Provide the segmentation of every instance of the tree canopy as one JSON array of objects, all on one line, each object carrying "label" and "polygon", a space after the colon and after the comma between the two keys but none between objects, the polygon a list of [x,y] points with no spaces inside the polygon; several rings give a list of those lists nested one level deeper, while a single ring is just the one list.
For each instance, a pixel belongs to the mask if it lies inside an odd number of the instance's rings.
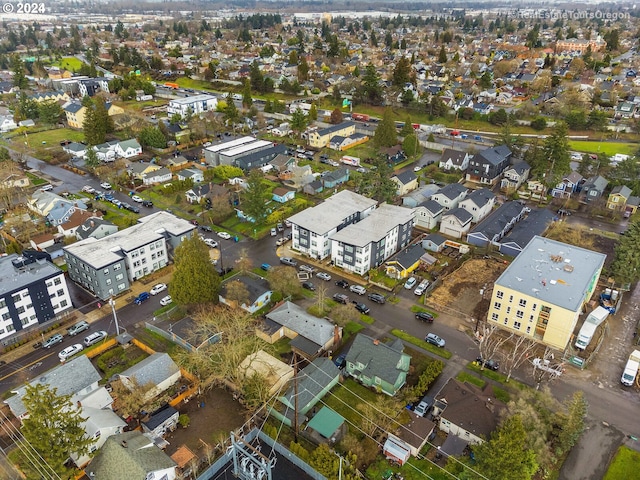
[{"label": "tree canopy", "polygon": [[193,235],[192,237],[183,241],[175,250],[175,268],[172,281],[169,285],[169,292],[174,302],[181,305],[188,305],[208,303],[218,303],[218,294],[220,286],[220,280],[219,276],[210,260],[209,249],[197,235]]},{"label": "tree canopy", "polygon": [[392,116],[392,112],[390,108],[386,108],[384,112],[383,117],[376,128],[373,139],[376,146],[381,147],[390,147],[395,145],[398,143],[396,127]]},{"label": "tree canopy", "polygon": [[266,203],[268,196],[268,185],[264,180],[263,176],[259,169],[255,169],[251,171],[247,180],[247,186],[242,195],[242,207],[244,214],[251,218],[257,223],[261,223],[265,218],[267,214],[267,207]]},{"label": "tree canopy", "polygon": [[625,232],[625,235],[621,236],[615,248],[614,255],[614,259],[609,268],[609,273],[614,279],[617,285],[629,283],[633,283],[640,280],[640,249],[637,248],[640,243],[640,222],[637,221],[630,224]]}]

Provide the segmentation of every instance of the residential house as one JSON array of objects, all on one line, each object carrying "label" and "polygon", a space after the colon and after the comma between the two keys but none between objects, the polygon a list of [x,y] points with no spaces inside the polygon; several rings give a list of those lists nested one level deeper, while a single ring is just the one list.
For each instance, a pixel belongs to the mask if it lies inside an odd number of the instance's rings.
[{"label": "residential house", "polygon": [[176,176],[179,181],[192,180],[194,184],[199,183],[204,181],[204,177],[203,173],[200,169],[196,168],[187,168],[176,172]]},{"label": "residential house", "polygon": [[336,125],[332,125],[326,128],[313,130],[308,133],[308,141],[310,146],[318,149],[328,147],[333,137],[336,136],[348,137],[355,133],[355,122],[347,121]]},{"label": "residential house", "polygon": [[432,195],[436,193],[440,188],[438,185],[430,183],[419,187],[406,195],[402,197],[402,205],[406,207],[412,208],[416,208],[418,206],[431,199]]},{"label": "residential house", "polygon": [[138,141],[134,138],[118,142],[115,146],[115,152],[118,157],[123,158],[131,158],[141,154],[142,152],[142,148]]},{"label": "residential house", "polygon": [[[262,308],[270,302],[272,293],[269,283],[265,279],[253,274],[239,274],[225,280],[222,284],[219,295],[219,301],[224,304],[237,306],[253,314]],[[248,297],[243,301],[226,299],[229,286],[235,282],[240,282],[246,290]]]},{"label": "residential house", "polygon": [[135,179],[144,181],[147,175],[163,168],[159,165],[155,163],[143,162],[135,162],[128,165],[127,172],[128,174]]},{"label": "residential house", "polygon": [[368,216],[359,222],[351,224],[334,233],[329,237],[331,241],[331,257],[335,266],[340,267],[347,271],[363,275],[371,269],[379,266],[398,250],[409,244],[414,221],[414,213],[412,209],[393,205],[382,204]]},{"label": "residential house", "polygon": [[57,226],[68,221],[73,213],[77,210],[86,210],[88,206],[79,199],[73,200],[68,200],[50,191],[36,190],[27,201],[28,208],[38,214],[47,218],[51,225]]},{"label": "residential house", "polygon": [[289,155],[283,154],[279,154],[268,163],[275,168],[278,173],[281,173],[291,169],[292,167],[296,166],[297,162],[295,158]]},{"label": "residential house", "polygon": [[180,369],[167,353],[156,352],[148,357],[117,375],[118,378],[127,389],[132,390],[138,386],[142,387],[147,386],[152,387],[144,394],[145,400],[150,400],[165,391],[181,379],[181,373]]},{"label": "residential house", "polygon": [[[279,177],[283,182],[287,186],[297,190],[303,187],[309,183],[315,180],[317,176],[313,174],[312,170],[310,165],[305,165],[303,166],[294,166],[289,170],[279,174]],[[321,181],[322,179],[317,180]],[[335,175],[339,175],[339,173]]]},{"label": "residential house", "polygon": [[510,201],[503,204],[489,215],[485,220],[475,226],[467,235],[467,242],[480,247],[486,247],[490,245],[496,245],[525,214],[527,207],[517,201]]},{"label": "residential house", "polygon": [[495,283],[488,313],[488,323],[510,332],[529,338],[555,349],[564,350],[572,337],[580,315],[596,289],[606,255],[546,238],[535,236],[524,248],[502,274]]},{"label": "residential house", "polygon": [[418,179],[415,173],[411,170],[406,170],[402,172],[391,177],[391,180],[395,182],[398,187],[396,191],[396,195],[402,196],[416,189],[418,185]]},{"label": "residential house", "polygon": [[330,350],[335,350],[340,344],[342,336],[342,328],[334,324],[327,319],[318,318],[308,313],[304,309],[293,303],[286,301],[265,315],[264,323],[256,332],[257,336],[272,344],[283,337],[293,339],[290,343],[291,349],[304,358],[311,360]]},{"label": "residential house", "polygon": [[414,208],[415,216],[415,227],[421,229],[430,230],[437,227],[438,224],[445,209],[441,204],[434,200],[428,200]]},{"label": "residential house", "polygon": [[458,183],[455,183],[446,185],[436,192],[430,199],[437,202],[444,207],[445,211],[449,211],[457,208],[460,201],[466,197],[467,193],[467,188]]},{"label": "residential house", "polygon": [[169,432],[174,431],[178,424],[179,411],[168,404],[165,404],[153,412],[147,414],[146,418],[141,421],[143,432],[147,433],[155,437],[163,437]]},{"label": "residential house", "polygon": [[500,176],[508,166],[512,155],[511,150],[505,145],[499,145],[501,146],[488,148],[478,153],[470,160],[466,175],[466,180],[468,181],[492,186],[496,184]]},{"label": "residential house", "polygon": [[87,146],[83,144],[75,142],[72,142],[62,147],[63,151],[74,157],[80,158],[84,158],[87,152]]},{"label": "residential house", "polygon": [[191,115],[196,116],[211,111],[215,112],[218,104],[218,100],[215,96],[207,94],[201,94],[188,97],[172,99],[167,107],[167,113],[169,117],[175,114],[180,115],[183,119]]},{"label": "residential house", "polygon": [[561,182],[552,189],[551,195],[556,198],[569,198],[572,194],[576,192],[580,183],[583,179],[582,175],[575,171],[573,171],[563,178]]},{"label": "residential house", "polygon": [[420,266],[421,259],[425,252],[421,245],[422,244],[413,244],[402,250],[385,262],[385,272],[387,276],[396,279],[403,279],[407,277]]},{"label": "residential house", "polygon": [[530,167],[525,161],[520,161],[505,170],[502,177],[500,187],[502,191],[509,194],[517,191],[520,187],[528,178],[530,171]]},{"label": "residential house", "polygon": [[436,424],[431,420],[422,416],[410,415],[410,419],[408,423],[404,424],[397,424],[391,427],[393,432],[388,432],[388,440],[392,441],[403,448],[408,448],[411,454],[415,457],[419,457],[420,453],[428,442],[436,426]]},{"label": "residential house", "polygon": [[580,201],[583,203],[591,203],[601,198],[608,184],[607,180],[601,176],[599,175],[588,178],[581,188]]},{"label": "residential house", "polygon": [[469,162],[473,155],[469,153],[452,149],[444,149],[438,167],[447,171],[455,170],[463,172],[467,170]]},{"label": "residential house", "polygon": [[295,369],[290,365],[278,359],[262,350],[259,350],[247,356],[240,364],[238,368],[239,372],[247,379],[251,378],[253,375],[257,374],[264,378],[269,388],[269,395],[273,395],[281,390],[295,376]]},{"label": "residential house", "polygon": [[329,197],[322,203],[316,206],[308,208],[291,216],[289,220],[292,224],[292,249],[317,259],[323,259],[331,255],[331,243],[330,236],[334,233],[353,223],[358,222],[367,217],[375,209],[376,201],[347,190],[343,190]]},{"label": "residential house", "polygon": [[626,209],[626,205],[627,201],[631,196],[632,190],[628,187],[623,185],[619,185],[614,187],[608,197],[606,206],[608,210],[623,211]]},{"label": "residential house", "polygon": [[[289,426],[292,426],[296,409],[299,416],[297,424],[302,424],[306,416],[339,381],[340,372],[331,359],[324,357],[314,358],[311,363],[301,370],[292,382],[285,394],[277,398],[281,405],[281,409],[271,409],[269,413],[279,419]],[[284,408],[284,412],[279,411]]]},{"label": "residential house", "polygon": [[630,217],[637,212],[638,208],[640,205],[640,197],[636,196],[630,196],[627,201],[626,204],[624,215],[625,219]]},{"label": "residential house", "polygon": [[171,170],[165,167],[161,167],[160,169],[154,170],[145,174],[142,180],[144,185],[151,185],[165,183],[171,181],[173,175],[172,174]]},{"label": "residential house", "polygon": [[58,232],[62,235],[69,237],[70,236],[75,237],[76,231],[84,222],[91,218],[102,217],[102,212],[97,212],[93,213],[85,210],[78,209],[70,216],[69,220],[61,224],[57,225]]},{"label": "residential house", "polygon": [[1,133],[5,133],[14,130],[18,128],[18,126],[15,122],[12,115],[0,115],[0,131]]},{"label": "residential house", "polygon": [[321,179],[323,187],[328,189],[337,187],[338,186],[349,181],[350,175],[350,169],[344,167],[340,167],[335,170],[326,172],[326,173]]},{"label": "residential house", "polygon": [[[62,108],[65,113],[68,125],[73,128],[82,129],[86,113],[86,107],[76,100],[71,100],[63,105]],[[124,109],[106,101],[105,105],[109,116],[115,116],[124,113]]]},{"label": "residential house", "polygon": [[551,223],[554,221],[555,215],[552,211],[542,208],[533,208],[524,219],[514,225],[512,230],[504,237],[499,241],[499,252],[503,254],[515,257],[520,253],[533,238],[538,235],[543,235]]},{"label": "residential house", "polygon": [[143,479],[176,480],[176,463],[154,443],[154,441],[137,430],[133,430],[109,437],[92,461],[85,469],[88,478],[93,478],[102,480]]},{"label": "residential house", "polygon": [[308,195],[316,195],[320,193],[324,190],[323,182],[319,180],[315,180],[303,186],[303,193],[307,194]]},{"label": "residential house", "polygon": [[30,180],[28,176],[19,170],[18,172],[14,173],[10,173],[6,175],[4,179],[0,179],[0,188],[25,188],[30,186]]},{"label": "residential house", "polygon": [[389,396],[395,396],[405,384],[410,365],[410,356],[404,352],[404,344],[398,338],[388,344],[358,332],[346,357],[345,374],[352,377],[365,386],[375,388]]},{"label": "residential house", "polygon": [[367,142],[370,138],[366,135],[358,133],[354,133],[353,135],[347,136],[336,135],[331,138],[328,147],[334,150],[343,151],[361,144]]},{"label": "residential house", "polygon": [[275,187],[272,192],[272,200],[273,200],[279,203],[285,203],[294,199],[295,197],[295,190],[285,187]]},{"label": "residential house", "polygon": [[406,156],[402,149],[402,145],[396,145],[391,147],[384,147],[379,149],[379,153],[387,157],[386,158],[387,162],[394,164],[404,161],[406,158]]},{"label": "residential house", "polygon": [[470,384],[461,382],[452,377],[442,388],[435,397],[438,400],[434,417],[439,419],[438,425],[440,429],[450,435],[454,435],[468,444],[479,444],[484,442],[499,425],[501,411],[505,409],[506,405],[495,397],[490,385],[482,389]]},{"label": "residential house", "polygon": [[615,118],[620,119],[629,119],[636,116],[637,107],[634,103],[627,101],[623,101],[618,104],[615,108]]},{"label": "residential house", "polygon": [[100,239],[108,235],[114,234],[118,231],[118,227],[114,224],[100,217],[92,216],[84,221],[79,227],[75,229],[75,235],[78,240],[82,240],[91,237],[98,239]]},{"label": "residential house", "polygon": [[473,217],[472,214],[463,208],[458,207],[443,214],[440,224],[440,233],[452,237],[460,239],[470,230]]},{"label": "residential house", "polygon": [[11,254],[0,257],[0,276],[3,280],[0,286],[0,339],[4,339],[12,336],[16,333],[36,325],[44,324],[52,320],[61,318],[64,313],[73,308],[64,273],[52,263],[48,254],[30,250],[24,250],[21,255]]},{"label": "residential house", "polygon": [[459,203],[460,207],[468,211],[472,216],[472,222],[477,223],[486,217],[492,211],[496,198],[494,193],[490,190],[486,188],[482,188],[473,191],[464,199]]},{"label": "residential house", "polygon": [[448,240],[440,234],[436,233],[433,233],[426,236],[422,241],[422,247],[426,250],[438,253],[444,249],[445,245]]},{"label": "residential house", "polygon": [[70,456],[75,465],[80,468],[84,467],[91,460],[91,456],[102,447],[109,437],[122,433],[127,424],[121,417],[109,408],[103,408],[101,409],[82,405],[81,410],[81,417],[86,418],[82,426],[85,432],[87,438],[95,440],[90,446],[88,454],[80,455],[73,453]]},{"label": "residential house", "polygon": [[185,193],[186,199],[189,203],[196,204],[209,201],[210,203],[216,198],[222,198],[229,199],[229,191],[227,187],[217,184],[207,183],[205,184],[197,185],[190,189]]}]

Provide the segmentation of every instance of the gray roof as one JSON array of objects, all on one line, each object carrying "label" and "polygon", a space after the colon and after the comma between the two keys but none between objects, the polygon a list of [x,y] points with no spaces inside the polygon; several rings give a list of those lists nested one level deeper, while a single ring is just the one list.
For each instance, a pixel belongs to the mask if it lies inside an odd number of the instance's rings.
[{"label": "gray roof", "polygon": [[264,279],[256,275],[236,275],[224,281],[221,287],[220,292],[221,297],[225,297],[227,290],[227,286],[234,281],[239,281],[246,287],[249,297],[248,305],[252,304],[261,296],[265,293],[271,290],[269,283]]},{"label": "gray roof", "polygon": [[314,207],[308,208],[296,214],[289,218],[292,223],[296,224],[305,229],[322,235],[336,228],[340,225],[348,218],[359,212],[362,212],[376,205],[376,201],[355,193],[348,190],[343,190],[326,199],[324,202]]},{"label": "gray roof", "polygon": [[482,188],[473,191],[460,203],[463,204],[469,201],[473,201],[476,206],[480,208],[486,205],[491,199],[495,198],[495,194],[490,190],[486,188]]},{"label": "gray roof", "polygon": [[401,341],[395,341],[389,344],[384,343],[374,339],[366,335],[359,333],[356,336],[350,349],[346,357],[347,362],[357,365],[362,363],[364,367],[361,373],[370,378],[377,377],[391,384],[395,384],[399,374],[398,366],[403,355],[403,345]]},{"label": "gray roof", "polygon": [[295,402],[294,398],[297,389],[297,399],[299,407],[304,407],[311,403],[314,399],[319,400],[321,399],[320,395],[323,389],[333,381],[340,374],[339,370],[336,366],[329,358],[324,357],[320,357],[315,359],[297,375],[297,387],[293,380],[284,397],[291,406]]},{"label": "gray roof", "polygon": [[447,240],[445,237],[437,233],[430,233],[425,239],[435,244],[436,245],[440,245],[444,244]]},{"label": "gray roof", "polygon": [[86,150],[87,146],[83,144],[75,142],[73,142],[65,146],[66,151],[77,152],[81,152]]},{"label": "gray roof", "polygon": [[190,223],[167,212],[160,211],[147,216],[140,217],[137,224],[115,233],[99,239],[92,237],[79,241],[71,245],[64,247],[64,250],[77,257],[95,268],[101,268],[113,264],[123,258],[123,251],[128,252],[165,237],[166,231],[174,236],[180,236],[197,228]]},{"label": "gray roof", "polygon": [[467,222],[471,221],[473,217],[471,213],[464,209],[465,208],[458,207],[447,212],[443,214],[443,219],[449,216],[453,216],[457,218],[462,224],[466,224]]},{"label": "gray roof", "polygon": [[585,293],[590,290],[590,285],[597,280],[597,276],[603,266],[606,255],[539,236],[535,236],[495,282],[496,288],[503,286],[516,290],[525,294],[537,297],[543,302],[573,311],[578,311],[586,300]]},{"label": "gray roof", "polygon": [[528,163],[524,161],[520,161],[511,166],[508,170],[514,170],[519,176],[523,175],[526,171],[530,170],[530,167]]},{"label": "gray roof", "polygon": [[411,170],[406,170],[394,176],[403,184],[404,186],[417,178],[416,174]]},{"label": "gray roof", "polygon": [[170,172],[172,171],[165,167],[163,167],[159,169],[148,173],[146,175],[147,180],[151,180],[154,177],[161,177],[172,173]]},{"label": "gray roof", "polygon": [[583,191],[594,189],[602,193],[605,189],[608,184],[608,180],[607,180],[601,176],[597,175],[598,176],[591,177],[587,179],[583,186]]},{"label": "gray roof", "polygon": [[[77,393],[100,380],[101,376],[86,355],[80,355],[52,369],[29,382],[29,385],[46,384],[52,388],[56,388],[59,395],[72,395]],[[22,386],[15,390],[19,392],[5,401],[10,407],[15,416],[20,416],[27,412],[22,400],[23,397],[26,392],[26,387]]]},{"label": "gray roof", "polygon": [[501,146],[488,148],[478,153],[476,156],[487,161],[489,163],[493,165],[498,165],[507,159],[512,152],[506,145],[499,145]]},{"label": "gray roof", "polygon": [[348,180],[350,172],[348,168],[344,167],[343,168],[339,168],[326,174],[322,179],[324,182],[329,181],[333,181],[333,182],[341,180],[346,176]]},{"label": "gray roof", "polygon": [[174,467],[176,463],[147,437],[136,430],[110,436],[85,470],[88,476],[97,480],[120,480],[124,479],[141,480],[145,479],[149,473]]},{"label": "gray roof", "polygon": [[266,314],[266,318],[295,332],[320,346],[325,345],[334,335],[335,325],[327,319],[318,318],[310,314],[296,304],[287,301]]},{"label": "gray roof", "polygon": [[134,148],[136,149],[141,147],[141,146],[137,140],[137,139],[133,138],[132,139],[124,140],[119,142],[119,146],[123,149],[121,150],[126,150],[129,148]]},{"label": "gray roof", "polygon": [[330,134],[334,132],[339,131],[350,126],[355,125],[355,123],[351,121],[346,121],[336,125],[332,125],[323,129],[320,129],[317,131],[318,135],[322,136]]},{"label": "gray roof", "polygon": [[624,185],[618,185],[612,189],[611,194],[618,194],[627,199],[630,197],[632,192],[630,188]]},{"label": "gray roof", "polygon": [[500,243],[521,249],[525,247],[534,236],[543,234],[549,225],[553,220],[555,216],[552,212],[546,209],[535,208],[531,210],[527,217],[515,225],[509,234],[502,239]]},{"label": "gray roof", "polygon": [[473,235],[478,236],[478,234],[485,237],[489,241],[493,241],[495,236],[500,234],[505,229],[506,225],[513,221],[513,219],[521,215],[525,207],[520,203],[516,201],[511,201],[505,203],[495,210],[483,221],[474,227],[468,235]]},{"label": "gray roof", "polygon": [[113,223],[100,217],[91,217],[86,220],[77,228],[75,232],[76,236],[81,239],[85,239],[90,237],[94,232],[102,226],[111,226],[116,227]]},{"label": "gray roof", "polygon": [[11,254],[4,257],[0,257],[0,297],[10,292],[22,289],[36,282],[44,280],[54,276],[60,275],[62,272],[57,266],[43,259],[18,268],[12,263],[16,259],[18,265],[22,264],[23,257],[16,254]]},{"label": "gray roof", "polygon": [[396,261],[401,266],[405,269],[410,267],[420,260],[425,251],[420,244],[414,244],[405,248],[399,252],[394,256],[387,261],[388,264],[391,261]]},{"label": "gray roof", "polygon": [[434,200],[427,200],[418,206],[423,207],[432,214],[435,215],[443,211],[444,207]]},{"label": "gray roof", "polygon": [[118,375],[121,377],[135,378],[138,384],[142,386],[150,382],[156,385],[164,381],[179,371],[179,368],[167,353],[156,352]]},{"label": "gray roof", "polygon": [[461,151],[453,149],[444,149],[442,153],[440,161],[445,162],[450,159],[454,165],[461,165],[468,153]]},{"label": "gray roof", "polygon": [[386,204],[382,204],[367,217],[357,223],[349,225],[341,230],[331,235],[331,240],[345,243],[350,245],[359,246],[365,246],[372,242],[376,242],[382,240],[388,233],[399,225],[403,225],[412,220],[415,214],[413,210],[409,208]]},{"label": "gray roof", "polygon": [[467,188],[462,185],[458,183],[454,183],[446,185],[436,192],[436,195],[442,195],[452,200],[460,196],[462,193],[467,191]]},{"label": "gray roof", "polygon": [[63,109],[71,113],[77,113],[83,106],[81,103],[77,102],[68,102],[67,104],[63,105]]},{"label": "gray roof", "polygon": [[150,431],[154,430],[172,417],[177,415],[180,413],[175,408],[167,404],[151,413],[147,421],[142,422]]}]

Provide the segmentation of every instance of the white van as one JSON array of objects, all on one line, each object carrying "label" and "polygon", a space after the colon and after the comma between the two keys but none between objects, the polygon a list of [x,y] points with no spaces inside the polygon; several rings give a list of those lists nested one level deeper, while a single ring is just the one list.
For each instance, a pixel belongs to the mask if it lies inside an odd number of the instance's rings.
[{"label": "white van", "polygon": [[85,336],[84,342],[84,346],[88,347],[97,343],[104,339],[109,335],[106,331],[97,331],[86,337]]}]

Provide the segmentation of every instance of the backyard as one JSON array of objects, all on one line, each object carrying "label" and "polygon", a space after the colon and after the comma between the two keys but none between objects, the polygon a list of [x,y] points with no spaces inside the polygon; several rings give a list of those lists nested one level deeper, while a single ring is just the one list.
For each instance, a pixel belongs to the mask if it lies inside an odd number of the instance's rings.
[{"label": "backyard", "polygon": [[571,149],[580,152],[596,154],[602,154],[610,157],[616,154],[634,155],[638,150],[640,146],[636,143],[612,142],[591,141],[569,140],[569,145]]}]

